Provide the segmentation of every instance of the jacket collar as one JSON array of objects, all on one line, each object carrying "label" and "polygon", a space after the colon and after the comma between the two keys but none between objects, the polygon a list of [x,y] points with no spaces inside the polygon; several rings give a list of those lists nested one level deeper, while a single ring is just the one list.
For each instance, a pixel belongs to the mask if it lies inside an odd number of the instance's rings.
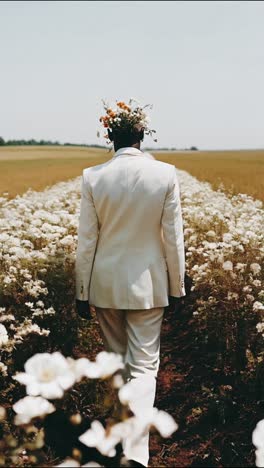
[{"label": "jacket collar", "polygon": [[117,151],[115,153],[113,156],[113,158],[117,157],[130,156],[144,156],[144,153],[140,150],[136,148],[132,147],[123,147],[125,148],[121,148]]}]

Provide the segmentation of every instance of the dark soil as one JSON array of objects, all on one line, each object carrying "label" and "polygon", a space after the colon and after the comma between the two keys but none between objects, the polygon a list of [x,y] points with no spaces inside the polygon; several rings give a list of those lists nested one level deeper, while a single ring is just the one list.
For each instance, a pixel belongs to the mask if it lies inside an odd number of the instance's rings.
[{"label": "dark soil", "polygon": [[149,467],[240,467],[255,466],[254,447],[251,442],[252,432],[256,424],[263,416],[263,402],[257,400],[257,389],[254,376],[249,379],[242,373],[232,372],[215,366],[216,359],[213,350],[208,351],[199,338],[196,328],[198,322],[185,311],[181,311],[177,318],[171,311],[164,318],[161,339],[161,359],[157,385],[157,390],[155,406],[170,413],[179,425],[179,429],[168,439],[163,439],[155,434],[150,435],[150,457]]}]

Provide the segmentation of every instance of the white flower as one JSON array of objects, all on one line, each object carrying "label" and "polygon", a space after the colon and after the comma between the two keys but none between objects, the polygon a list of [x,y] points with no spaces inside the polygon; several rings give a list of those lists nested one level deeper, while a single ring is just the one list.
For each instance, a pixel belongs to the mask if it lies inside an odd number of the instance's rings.
[{"label": "white flower", "polygon": [[104,379],[114,374],[116,371],[124,368],[124,364],[122,355],[116,353],[103,351],[96,355],[96,359],[94,362],[90,362],[86,369],[85,376],[91,378],[100,378]]},{"label": "white flower", "polygon": [[34,395],[32,396],[40,395],[45,398],[52,399],[61,398],[65,390],[69,389],[75,382],[75,376],[66,358],[58,352],[51,353],[53,354],[45,353],[37,353],[25,363],[25,373],[18,373],[13,378],[26,386],[27,395]]},{"label": "white flower", "polygon": [[169,437],[178,429],[178,425],[170,414],[162,410],[158,410],[157,408],[153,408],[153,414],[150,421],[150,424],[157,429],[161,436],[165,438]]},{"label": "white flower", "polygon": [[0,422],[2,422],[6,417],[6,411],[4,407],[0,406]]},{"label": "white flower", "polygon": [[55,407],[49,402],[45,399],[41,397],[26,396],[25,398],[21,399],[13,405],[13,409],[17,414],[15,418],[15,425],[25,424],[29,423],[33,418],[37,417],[41,417],[47,414],[49,414],[55,411]]},{"label": "white flower", "polygon": [[124,385],[124,381],[122,376],[120,374],[116,374],[116,376],[115,374],[112,380],[112,384],[114,388],[120,388]]},{"label": "white flower", "polygon": [[68,357],[67,360],[71,369],[75,376],[75,379],[78,383],[83,377],[87,377],[89,373],[90,368],[95,364],[86,358],[80,358],[76,360],[72,358]]},{"label": "white flower", "polygon": [[248,293],[252,292],[252,287],[249,285],[247,285],[243,287],[243,291],[247,293]]},{"label": "white flower", "polygon": [[254,274],[256,275],[260,273],[261,271],[261,266],[257,263],[253,263],[250,265],[250,269],[253,273]]},{"label": "white flower", "polygon": [[259,298],[264,299],[264,290],[262,290],[258,292],[258,296]]},{"label": "white flower", "polygon": [[8,276],[6,276],[5,278],[4,276],[3,282],[4,284],[8,284],[12,283],[12,278]]},{"label": "white flower", "polygon": [[10,266],[9,272],[12,274],[16,274],[17,272],[17,268],[13,266]]},{"label": "white flower", "polygon": [[233,269],[233,263],[230,261],[225,261],[222,266],[225,271],[232,271]]},{"label": "white flower", "polygon": [[232,239],[233,237],[231,233],[224,233],[223,236],[223,242],[229,243]]},{"label": "white flower", "polygon": [[99,468],[102,466],[97,463],[98,462],[91,461],[83,465],[81,465],[75,460],[71,458],[66,458],[61,464],[57,465],[56,466],[56,467],[67,468],[77,467],[94,468]]},{"label": "white flower", "polygon": [[229,300],[233,300],[231,299],[237,300],[239,297],[238,293],[233,292],[229,291],[228,294],[227,299]]},{"label": "white flower", "polygon": [[217,248],[217,244],[214,242],[209,242],[206,244],[208,249],[215,250]]},{"label": "white flower", "polygon": [[15,321],[15,318],[13,314],[3,314],[5,315],[1,315],[0,318],[0,322],[4,322]]},{"label": "white flower", "polygon": [[137,378],[133,378],[120,388],[118,392],[118,396],[120,401],[123,405],[129,405],[132,411],[136,411],[136,409],[143,399],[147,400],[148,394],[151,398],[151,396],[153,385],[153,381],[154,377],[150,375],[150,376],[145,374]]},{"label": "white flower", "polygon": [[2,362],[0,360],[0,374],[4,375],[2,376],[7,376],[7,369],[8,369],[6,365]]},{"label": "white flower", "polygon": [[256,326],[256,328],[258,332],[259,333],[263,333],[264,331],[264,322],[259,322]]},{"label": "white flower", "polygon": [[100,465],[96,462],[92,461],[89,462],[81,466],[83,467],[92,468],[98,468],[102,466]]},{"label": "white flower", "polygon": [[253,302],[255,298],[254,297],[253,295],[248,294],[247,293],[246,298],[249,302]]},{"label": "white flower", "polygon": [[255,280],[252,281],[252,285],[256,287],[261,287],[262,284],[260,280],[255,279]]},{"label": "white flower", "polygon": [[235,267],[235,269],[237,269],[239,271],[244,272],[245,270],[246,264],[244,263],[240,263],[238,262]]},{"label": "white flower", "polygon": [[75,460],[69,457],[70,458],[66,458],[61,464],[57,465],[54,466],[56,467],[67,468],[71,468],[80,467],[80,463]]},{"label": "white flower", "polygon": [[259,467],[263,467],[264,465],[264,418],[257,423],[257,424],[252,434],[252,441],[255,446],[257,450],[255,451],[256,457],[256,466]]},{"label": "white flower", "polygon": [[141,410],[134,416],[127,419],[111,427],[111,434],[122,441],[123,448],[124,448],[130,452],[137,446],[142,437],[146,435],[152,427],[158,430],[162,437],[168,437],[178,429],[178,425],[170,415],[164,411],[160,411],[156,408],[149,408],[147,409],[142,406]]},{"label": "white flower", "polygon": [[1,346],[5,345],[8,341],[8,335],[6,327],[2,324],[0,324],[0,346]]},{"label": "white flower", "polygon": [[253,310],[256,311],[260,311],[264,310],[264,306],[261,302],[257,301],[255,301],[253,305]]},{"label": "white flower", "polygon": [[205,234],[209,237],[215,237],[216,235],[215,231],[211,230],[209,231]]},{"label": "white flower", "polygon": [[95,447],[99,450],[101,454],[109,457],[113,457],[116,453],[115,446],[119,443],[121,439],[120,435],[113,435],[111,429],[110,431],[106,431],[102,424],[96,420],[91,423],[91,428],[89,429],[83,434],[78,439],[84,444],[89,447]]},{"label": "white flower", "polygon": [[127,404],[136,416],[137,420],[141,420],[143,417],[144,424],[150,426],[155,426],[162,436],[163,437],[167,437],[173,433],[178,427],[172,417],[167,413],[163,411],[159,411],[155,408],[146,409],[144,402],[148,401],[148,396],[150,400],[151,398],[153,386],[153,380],[155,377],[148,375],[143,375],[140,377],[134,378],[121,387],[118,393],[119,400],[123,404]]},{"label": "white flower", "polygon": [[52,306],[50,307],[49,308],[45,310],[45,315],[55,315],[56,313],[56,312]]}]

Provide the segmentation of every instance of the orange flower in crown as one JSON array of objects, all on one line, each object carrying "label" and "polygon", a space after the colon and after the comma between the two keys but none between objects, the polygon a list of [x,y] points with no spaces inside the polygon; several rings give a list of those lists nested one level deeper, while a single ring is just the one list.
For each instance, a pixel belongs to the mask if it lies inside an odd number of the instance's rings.
[{"label": "orange flower in crown", "polygon": [[[122,101],[116,101],[116,106],[114,109],[108,105],[104,100],[103,103],[106,115],[100,117],[99,121],[102,123],[103,127],[111,130],[112,131],[118,130],[119,131],[129,131],[139,126],[144,129],[144,133],[148,135],[152,136],[156,131],[149,128],[149,119],[145,111],[147,107],[153,108],[148,104],[142,107],[135,99],[131,98],[128,104]],[[105,133],[104,138],[108,139],[108,135]],[[109,144],[110,140],[106,142]]]}]

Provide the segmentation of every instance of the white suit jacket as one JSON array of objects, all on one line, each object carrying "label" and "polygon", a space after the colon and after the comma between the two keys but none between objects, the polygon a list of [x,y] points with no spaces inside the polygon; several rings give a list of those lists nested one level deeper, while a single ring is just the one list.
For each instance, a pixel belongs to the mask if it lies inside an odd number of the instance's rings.
[{"label": "white suit jacket", "polygon": [[179,297],[185,296],[184,276],[185,272],[185,256],[182,218],[179,185],[175,166],[153,159],[136,148],[127,147],[119,149],[110,160],[102,164],[84,169],[82,180],[82,190],[75,269],[76,281],[76,298],[80,300],[89,300],[90,305],[107,308],[126,309],[145,309],[168,306],[168,295]]}]

